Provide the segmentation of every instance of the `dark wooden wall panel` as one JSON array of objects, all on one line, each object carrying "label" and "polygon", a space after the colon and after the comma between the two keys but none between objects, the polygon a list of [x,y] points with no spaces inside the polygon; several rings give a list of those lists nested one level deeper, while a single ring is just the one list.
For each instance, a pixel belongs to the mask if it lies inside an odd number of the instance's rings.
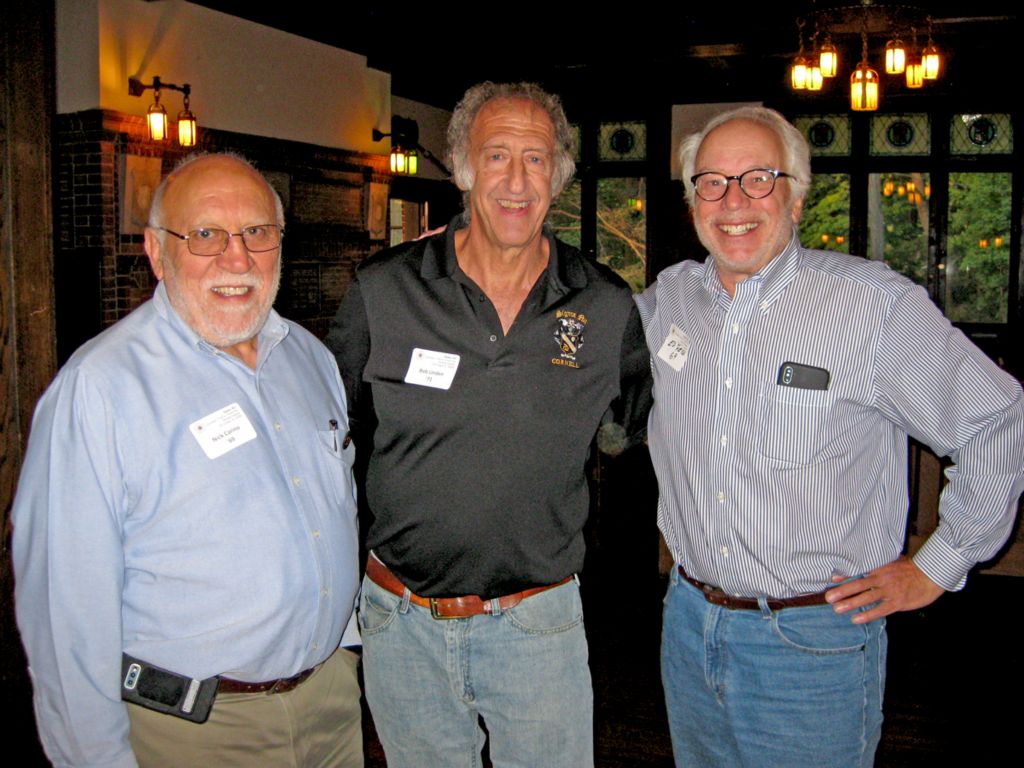
[{"label": "dark wooden wall panel", "polygon": [[5,3],[0,14],[0,44],[2,48],[2,74],[0,78],[0,381],[3,385],[0,412],[0,504],[3,511],[2,558],[0,562],[0,711],[5,712],[4,731],[11,740],[6,746],[22,765],[44,764],[35,733],[25,661],[14,621],[9,536],[9,512],[34,405],[55,372],[51,171],[51,123],[55,107],[54,84],[54,3]]}]

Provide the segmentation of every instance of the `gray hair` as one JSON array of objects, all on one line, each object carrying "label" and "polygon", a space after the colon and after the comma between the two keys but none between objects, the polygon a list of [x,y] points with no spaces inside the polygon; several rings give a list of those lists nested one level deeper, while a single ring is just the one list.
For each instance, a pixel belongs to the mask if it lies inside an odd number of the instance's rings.
[{"label": "gray hair", "polygon": [[531,101],[546,112],[554,128],[555,147],[554,166],[551,181],[551,192],[553,197],[559,195],[572,178],[575,171],[573,135],[560,100],[557,96],[546,92],[538,84],[526,82],[510,84],[487,81],[471,87],[456,106],[447,130],[447,138],[455,183],[463,192],[468,192],[474,184],[474,170],[468,156],[470,147],[470,135],[473,123],[480,110],[489,102],[500,99],[525,99]]},{"label": "gray hair", "polygon": [[765,107],[743,106],[720,114],[712,118],[701,131],[688,136],[681,142],[678,153],[681,166],[687,202],[693,211],[695,204],[695,189],[690,179],[695,173],[696,157],[702,144],[710,132],[728,122],[739,120],[751,121],[765,126],[775,133],[783,147],[783,171],[794,176],[789,181],[791,193],[789,203],[805,197],[810,186],[811,176],[809,148],[802,134],[777,111]]},{"label": "gray hair", "polygon": [[194,152],[179,160],[171,171],[160,183],[153,194],[148,217],[147,227],[157,229],[161,249],[166,247],[166,233],[159,229],[163,224],[163,200],[170,180],[196,161],[211,158],[225,158],[237,161],[262,179],[271,193],[274,201],[276,218],[278,226],[284,227],[284,214],[283,205],[279,194],[247,158],[233,152],[220,152],[216,153],[202,152]]}]

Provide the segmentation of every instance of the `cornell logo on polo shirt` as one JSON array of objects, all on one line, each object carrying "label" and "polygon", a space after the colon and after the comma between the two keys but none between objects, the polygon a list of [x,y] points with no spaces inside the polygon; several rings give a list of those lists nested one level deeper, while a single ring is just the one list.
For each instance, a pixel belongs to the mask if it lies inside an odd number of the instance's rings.
[{"label": "cornell logo on polo shirt", "polygon": [[584,343],[583,334],[587,324],[587,316],[568,310],[556,310],[556,326],[553,337],[560,350],[560,357],[550,359],[552,364],[575,368],[579,368],[580,364],[576,360],[576,356]]}]

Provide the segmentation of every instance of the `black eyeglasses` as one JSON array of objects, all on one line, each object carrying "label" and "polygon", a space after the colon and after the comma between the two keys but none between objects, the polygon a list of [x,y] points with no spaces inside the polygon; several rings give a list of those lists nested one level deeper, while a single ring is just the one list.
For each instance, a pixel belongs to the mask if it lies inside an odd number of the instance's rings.
[{"label": "black eyeglasses", "polygon": [[714,202],[722,199],[727,193],[729,182],[734,180],[738,182],[740,188],[746,196],[752,199],[763,199],[773,192],[777,178],[796,178],[791,175],[777,169],[754,168],[738,175],[727,175],[716,172],[705,172],[694,175],[690,180],[698,197],[709,202]]},{"label": "black eyeglasses", "polygon": [[192,230],[184,235],[163,227],[154,227],[186,242],[189,252],[196,256],[212,257],[221,255],[227,250],[231,237],[241,237],[245,248],[252,253],[270,251],[279,247],[285,230],[276,224],[266,224],[246,227],[240,232],[233,233],[217,228],[201,228]]}]

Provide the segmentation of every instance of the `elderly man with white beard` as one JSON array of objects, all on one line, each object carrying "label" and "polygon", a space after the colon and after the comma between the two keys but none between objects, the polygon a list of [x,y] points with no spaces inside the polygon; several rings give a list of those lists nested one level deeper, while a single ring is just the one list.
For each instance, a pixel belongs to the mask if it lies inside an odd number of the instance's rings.
[{"label": "elderly man with white beard", "polygon": [[278,195],[248,163],[232,155],[206,155],[187,159],[158,187],[145,236],[145,249],[159,284],[151,300],[77,351],[39,401],[13,511],[17,617],[34,681],[35,713],[44,750],[60,766],[172,766],[177,765],[362,766],[357,656],[339,645],[352,614],[357,588],[357,529],[344,391],[332,356],[311,334],[272,311],[280,273],[283,214]]}]

